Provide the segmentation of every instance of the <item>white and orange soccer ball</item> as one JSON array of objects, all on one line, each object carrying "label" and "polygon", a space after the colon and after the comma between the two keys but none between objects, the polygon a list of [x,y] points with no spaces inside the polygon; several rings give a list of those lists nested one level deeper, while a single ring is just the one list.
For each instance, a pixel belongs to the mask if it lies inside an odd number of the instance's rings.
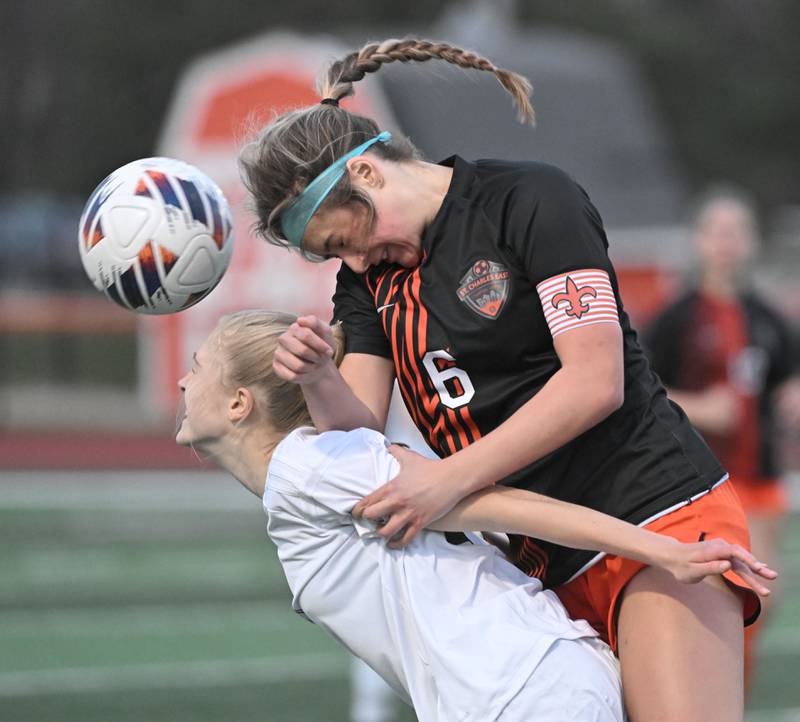
[{"label": "white and orange soccer ball", "polygon": [[222,192],[204,173],[184,162],[168,158],[148,158],[131,162],[115,171],[99,184],[86,203],[79,225],[79,247],[84,268],[95,287],[121,306],[144,314],[168,314],[188,308],[206,296],[220,281],[231,259],[233,244],[233,224],[229,206]]}]

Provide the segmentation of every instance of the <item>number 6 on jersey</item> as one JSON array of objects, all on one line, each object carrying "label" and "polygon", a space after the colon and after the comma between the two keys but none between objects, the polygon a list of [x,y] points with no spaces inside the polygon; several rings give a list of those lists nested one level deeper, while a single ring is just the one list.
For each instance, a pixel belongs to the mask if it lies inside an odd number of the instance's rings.
[{"label": "number 6 on jersey", "polygon": [[[439,395],[441,402],[450,409],[455,409],[467,404],[473,398],[475,391],[474,387],[466,371],[455,366],[450,366],[449,363],[455,363],[455,358],[445,350],[428,351],[423,358],[423,364],[431,379]],[[450,380],[456,395],[452,394],[445,384]],[[444,361],[447,365],[442,368],[437,364],[437,360]]]}]

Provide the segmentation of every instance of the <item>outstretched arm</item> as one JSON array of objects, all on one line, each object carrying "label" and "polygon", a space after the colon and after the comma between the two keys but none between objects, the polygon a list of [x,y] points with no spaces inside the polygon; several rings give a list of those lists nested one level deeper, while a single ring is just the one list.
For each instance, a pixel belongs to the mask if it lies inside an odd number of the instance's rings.
[{"label": "outstretched arm", "polygon": [[758,578],[772,580],[778,575],[743,548],[718,539],[690,544],[683,544],[669,537],[649,531],[591,509],[515,488],[497,487],[480,491],[464,499],[428,528],[443,531],[464,531],[477,530],[523,534],[573,548],[606,552],[666,569],[680,581],[690,583],[698,582],[705,577],[732,569],[760,595],[765,596],[770,593]]}]

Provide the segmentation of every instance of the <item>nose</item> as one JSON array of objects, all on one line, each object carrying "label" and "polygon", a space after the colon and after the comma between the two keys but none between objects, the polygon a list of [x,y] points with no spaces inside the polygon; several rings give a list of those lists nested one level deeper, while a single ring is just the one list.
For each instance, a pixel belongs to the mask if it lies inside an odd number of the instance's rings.
[{"label": "nose", "polygon": [[359,274],[363,273],[368,269],[369,265],[367,262],[366,255],[362,253],[350,254],[342,256],[342,261],[353,271]]},{"label": "nose", "polygon": [[182,392],[184,392],[186,387],[186,381],[187,375],[182,376],[177,382],[178,389]]}]

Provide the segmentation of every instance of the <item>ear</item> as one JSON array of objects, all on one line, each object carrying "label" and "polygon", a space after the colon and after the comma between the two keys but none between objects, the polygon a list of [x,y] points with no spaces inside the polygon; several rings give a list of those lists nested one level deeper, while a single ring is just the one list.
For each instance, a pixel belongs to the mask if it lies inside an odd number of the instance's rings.
[{"label": "ear", "polygon": [[350,175],[351,181],[355,181],[372,188],[381,188],[384,182],[384,177],[374,159],[362,154],[351,159],[347,163],[347,168]]},{"label": "ear", "polygon": [[228,414],[230,421],[235,424],[242,422],[249,416],[254,407],[254,399],[250,390],[244,387],[238,387],[235,392],[229,403]]}]

